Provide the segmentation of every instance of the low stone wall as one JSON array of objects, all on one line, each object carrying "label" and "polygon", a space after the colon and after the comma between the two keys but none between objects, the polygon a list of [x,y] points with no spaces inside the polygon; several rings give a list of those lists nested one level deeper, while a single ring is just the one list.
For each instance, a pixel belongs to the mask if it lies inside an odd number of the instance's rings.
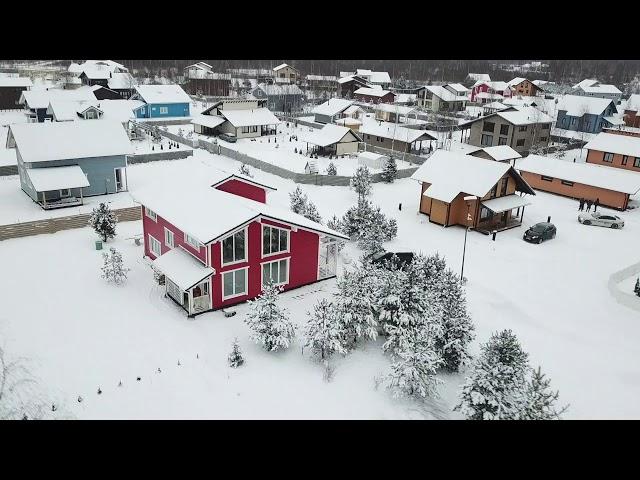
[{"label": "low stone wall", "polygon": [[620,290],[619,284],[630,277],[640,275],[640,262],[639,262],[617,272],[611,275],[608,282],[608,288],[611,295],[615,298],[617,302],[629,308],[640,311],[640,297],[636,296],[632,291],[628,292]]}]

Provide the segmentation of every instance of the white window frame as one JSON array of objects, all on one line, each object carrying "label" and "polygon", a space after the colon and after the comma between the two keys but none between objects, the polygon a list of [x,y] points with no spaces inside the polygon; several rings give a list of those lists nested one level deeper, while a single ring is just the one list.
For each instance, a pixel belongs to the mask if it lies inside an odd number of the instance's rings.
[{"label": "white window frame", "polygon": [[[167,247],[174,248],[175,246],[175,236],[174,232],[169,229],[165,227],[164,228],[165,240],[165,244]],[[172,241],[167,241],[170,239]],[[167,235],[170,234],[170,236]]]},{"label": "white window frame", "polygon": [[184,242],[199,252],[203,244],[195,238],[185,232],[184,235]]},{"label": "white window frame", "polygon": [[[246,228],[236,231],[220,240],[220,260],[222,266],[229,266],[242,263],[248,262],[248,227],[244,227]],[[244,248],[245,258],[241,260],[235,260],[231,262],[225,263],[224,260],[223,241],[231,237],[232,238],[240,232],[244,232]],[[235,256],[235,238],[233,241],[233,246],[234,258]]]},{"label": "white window frame", "polygon": [[[158,258],[162,255],[161,242],[160,242],[154,237],[150,234],[148,234],[149,249],[151,253],[155,255],[157,259]],[[159,252],[157,253],[154,251],[153,246],[154,245],[153,241],[157,242]]]},{"label": "white window frame", "polygon": [[168,107],[159,107],[159,114],[166,114],[170,113],[168,111]]},{"label": "white window frame", "polygon": [[144,208],[145,212],[145,216],[146,216],[151,219],[155,222],[157,222],[157,213],[145,206]]},{"label": "white window frame", "polygon": [[[291,243],[291,230],[275,226],[268,224],[262,224],[261,234],[260,241],[261,246],[260,247],[262,256],[261,257],[262,259],[272,257],[276,255],[286,254],[290,253]],[[264,250],[264,228],[276,229],[285,231],[287,234],[287,249],[275,252],[265,253]]]},{"label": "white window frame", "polygon": [[[248,295],[248,271],[249,267],[248,266],[222,272],[221,273],[221,288],[222,300],[223,302],[227,300],[239,297]],[[240,270],[245,270],[245,279],[244,292],[240,293],[235,293],[229,296],[225,296],[224,285],[225,275],[230,274],[234,274],[233,280],[233,284],[235,289],[235,272],[242,271]]]},{"label": "white window frame", "polygon": [[[290,280],[290,257],[286,257],[275,260],[261,263],[261,289],[264,289],[265,285],[264,280],[264,265],[271,265],[275,263],[278,263],[282,261],[286,261],[286,278],[284,282],[278,282],[274,283],[275,286],[279,286],[288,285]],[[271,267],[269,267],[271,274]]]},{"label": "white window frame", "polygon": [[[60,189],[59,192],[60,198],[67,198],[71,197],[71,189],[69,188],[65,188],[67,189]],[[66,195],[62,193],[66,191]]]}]

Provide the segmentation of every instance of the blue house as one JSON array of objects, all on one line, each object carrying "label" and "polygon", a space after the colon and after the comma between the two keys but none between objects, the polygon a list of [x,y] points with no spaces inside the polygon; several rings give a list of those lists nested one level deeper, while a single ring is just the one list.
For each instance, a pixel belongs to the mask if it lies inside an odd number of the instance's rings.
[{"label": "blue house", "polygon": [[120,122],[109,120],[90,121],[13,124],[9,127],[6,148],[15,148],[21,187],[24,192],[45,209],[81,205],[85,196],[110,194],[128,190],[126,176],[127,156],[134,153],[127,134]]},{"label": "blue house", "polygon": [[570,95],[567,95],[562,98],[558,104],[557,110],[556,127],[566,130],[589,133],[598,133],[604,128],[619,124],[620,120],[613,116],[617,111],[614,100],[604,98]]},{"label": "blue house", "polygon": [[178,85],[141,85],[135,87],[135,92],[131,98],[134,100],[141,100],[144,104],[133,111],[137,118],[190,117],[190,104],[192,100],[186,92]]}]

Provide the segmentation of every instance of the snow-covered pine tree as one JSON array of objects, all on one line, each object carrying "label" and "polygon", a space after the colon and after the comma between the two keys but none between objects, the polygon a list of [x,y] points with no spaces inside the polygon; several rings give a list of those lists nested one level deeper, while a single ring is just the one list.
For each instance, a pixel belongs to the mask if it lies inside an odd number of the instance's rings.
[{"label": "snow-covered pine tree", "polygon": [[116,237],[116,230],[117,218],[108,205],[104,203],[100,203],[98,207],[93,209],[93,210],[88,223],[101,238],[105,243],[108,239]]},{"label": "snow-covered pine tree", "polygon": [[309,317],[305,329],[304,335],[306,340],[305,347],[311,347],[314,354],[319,355],[322,360],[327,359],[335,353],[346,354],[347,351],[344,345],[345,339],[344,325],[338,308],[332,303],[322,298],[318,303],[315,304],[313,312],[308,313]]},{"label": "snow-covered pine tree", "polygon": [[232,350],[228,356],[228,363],[230,367],[235,368],[239,367],[244,363],[244,359],[241,352],[238,342],[237,337],[232,344]]},{"label": "snow-covered pine tree", "polygon": [[[343,228],[341,220],[334,214],[332,218],[327,222],[327,227],[338,232],[343,233]],[[345,241],[337,241],[337,247],[339,252],[343,249],[345,245]]]},{"label": "snow-covered pine tree", "polygon": [[501,420],[518,419],[523,408],[524,399],[522,393],[526,388],[526,375],[529,368],[528,361],[528,354],[524,352],[517,339],[510,329],[493,334],[488,342],[481,347],[481,353],[474,363],[474,366],[461,391],[460,402],[454,409],[460,411],[467,419],[476,420]]},{"label": "snow-covered pine tree", "polygon": [[384,235],[381,228],[372,227],[363,231],[358,240],[358,247],[364,251],[366,255],[370,255],[375,254],[380,252],[384,252],[383,241],[384,243]]},{"label": "snow-covered pine tree", "polygon": [[240,168],[239,169],[239,173],[247,177],[252,178],[253,178],[253,174],[251,172],[249,168],[246,164],[241,164]]},{"label": "snow-covered pine tree", "polygon": [[308,200],[304,209],[302,213],[303,216],[313,221],[320,223],[322,222],[322,218],[317,209],[316,205],[312,201]]},{"label": "snow-covered pine tree", "polygon": [[553,420],[560,419],[562,414],[567,410],[568,406],[564,406],[558,410],[556,406],[559,396],[559,392],[550,390],[550,379],[546,378],[539,367],[533,370],[525,392],[524,406],[518,418],[524,420]]},{"label": "snow-covered pine tree", "polygon": [[354,175],[351,180],[351,187],[355,190],[358,195],[359,202],[365,200],[367,196],[371,194],[371,175],[367,167],[363,165],[358,167]]},{"label": "snow-covered pine tree", "polygon": [[381,176],[384,181],[388,183],[392,183],[397,177],[397,166],[396,161],[394,157],[390,156],[386,162],[382,171]]},{"label": "snow-covered pine tree", "polygon": [[246,317],[245,321],[252,331],[251,338],[257,343],[262,344],[265,349],[269,351],[275,351],[288,348],[295,334],[295,327],[288,318],[288,311],[277,303],[279,293],[281,292],[281,288],[269,283],[263,289],[262,294],[253,301],[249,301],[250,305],[250,310]]},{"label": "snow-covered pine tree", "polygon": [[639,297],[640,295],[640,276],[635,283],[634,291]]},{"label": "snow-covered pine tree", "polygon": [[306,210],[308,200],[306,195],[298,185],[295,190],[289,194],[290,200],[290,208],[294,213],[303,214]]},{"label": "snow-covered pine tree", "polygon": [[110,249],[110,253],[103,253],[104,264],[101,268],[102,272],[102,278],[106,279],[108,282],[112,282],[116,284],[122,284],[127,278],[127,274],[131,269],[124,267],[122,257],[120,253],[115,248],[111,247]]},{"label": "snow-covered pine tree", "polygon": [[384,379],[387,388],[391,390],[396,397],[405,396],[434,397],[438,395],[437,386],[443,382],[437,378],[436,373],[442,361],[433,346],[433,336],[427,327],[413,330],[404,343],[403,348],[394,355],[394,361],[391,366],[391,370]]},{"label": "snow-covered pine tree", "polygon": [[338,175],[337,174],[337,169],[334,163],[332,162],[330,162],[327,168],[327,175],[332,176]]}]

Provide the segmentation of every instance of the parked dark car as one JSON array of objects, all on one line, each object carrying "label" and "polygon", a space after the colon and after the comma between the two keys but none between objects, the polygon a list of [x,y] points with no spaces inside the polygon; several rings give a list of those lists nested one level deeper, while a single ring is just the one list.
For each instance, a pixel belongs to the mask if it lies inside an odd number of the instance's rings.
[{"label": "parked dark car", "polygon": [[235,143],[237,140],[236,136],[234,135],[223,133],[222,132],[219,136],[220,139],[231,143]]},{"label": "parked dark car", "polygon": [[540,222],[531,227],[524,233],[523,238],[526,242],[539,244],[543,242],[542,241],[555,238],[557,232],[556,227],[552,223],[544,222]]},{"label": "parked dark car", "polygon": [[398,268],[402,268],[412,263],[414,255],[413,252],[381,252],[372,255],[369,257],[372,263],[387,266],[395,265]]}]

